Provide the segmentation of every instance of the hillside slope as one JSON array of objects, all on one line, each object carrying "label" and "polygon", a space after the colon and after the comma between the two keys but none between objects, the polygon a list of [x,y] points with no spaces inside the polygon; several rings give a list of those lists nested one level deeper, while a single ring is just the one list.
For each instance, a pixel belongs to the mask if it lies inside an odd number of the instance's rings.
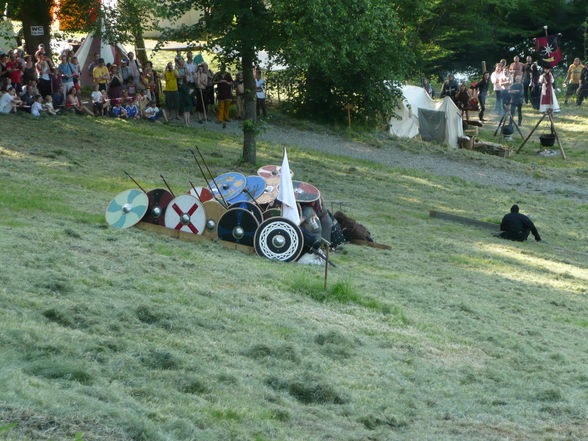
[{"label": "hillside slope", "polygon": [[[75,117],[35,120],[19,116],[2,118],[4,136],[0,141],[0,308],[0,426],[17,422],[17,426],[0,432],[0,440],[71,440],[78,431],[89,440],[468,440],[579,440],[585,438],[588,395],[588,262],[584,256],[533,243],[502,242],[485,231],[428,218],[430,208],[496,222],[515,201],[531,214],[547,243],[581,251],[587,247],[588,206],[565,194],[545,195],[514,189],[490,187],[456,178],[294,148],[288,152],[296,178],[316,184],[326,198],[348,200],[345,210],[369,228],[378,241],[392,245],[392,252],[348,245],[333,257],[339,268],[330,271],[329,292],[322,291],[322,268],[277,263],[222,248],[216,244],[188,244],[135,229],[119,231],[107,227],[103,218],[106,205],[120,191],[134,186],[122,173],[127,171],[148,189],[161,185],[160,174],[164,174],[177,194],[188,189],[188,179],[202,185],[187,149],[199,145],[216,175],[231,170],[254,174],[255,167],[236,165],[240,154],[239,137],[196,129]],[[280,162],[281,145],[260,143],[258,165]]]}]

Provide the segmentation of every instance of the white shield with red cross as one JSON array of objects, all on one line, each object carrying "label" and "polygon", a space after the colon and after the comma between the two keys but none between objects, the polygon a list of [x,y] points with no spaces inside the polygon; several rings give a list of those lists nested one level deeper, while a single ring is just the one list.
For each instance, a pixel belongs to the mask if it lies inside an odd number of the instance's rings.
[{"label": "white shield with red cross", "polygon": [[168,206],[165,213],[165,226],[168,228],[201,235],[205,229],[206,217],[204,207],[196,198],[190,195],[180,195],[171,201]]}]

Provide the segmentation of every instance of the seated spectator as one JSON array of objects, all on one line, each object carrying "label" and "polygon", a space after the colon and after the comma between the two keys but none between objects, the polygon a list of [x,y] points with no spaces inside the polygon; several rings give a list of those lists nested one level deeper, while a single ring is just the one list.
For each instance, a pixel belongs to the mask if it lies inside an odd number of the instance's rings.
[{"label": "seated spectator", "polygon": [[39,94],[35,94],[35,93],[32,86],[28,85],[26,89],[24,91],[21,96],[21,99],[24,105],[25,106],[30,107],[36,100],[36,96]]},{"label": "seated spectator", "polygon": [[151,101],[147,95],[148,91],[144,90],[139,90],[135,99],[135,104],[136,102],[139,112],[139,114],[142,115],[144,111]]},{"label": "seated spectator", "polygon": [[151,101],[144,111],[142,116],[152,122],[157,122],[162,116],[164,120],[167,124],[168,120],[166,113],[163,109],[160,110],[156,105],[155,101]]},{"label": "seated spectator", "polygon": [[103,111],[104,115],[109,115],[111,110],[111,105],[110,103],[111,101],[108,96],[106,90],[101,90],[102,97],[101,101],[103,105]]},{"label": "seated spectator", "polygon": [[45,102],[44,107],[45,111],[50,115],[56,115],[59,111],[59,109],[56,110],[53,106],[53,100],[51,95],[47,95],[45,98]]},{"label": "seated spectator", "polygon": [[129,119],[139,119],[140,117],[139,111],[137,106],[133,99],[129,99],[125,108],[128,120]]},{"label": "seated spectator", "polygon": [[57,70],[53,69],[51,72],[50,79],[51,89],[53,90],[52,95],[53,102],[55,107],[60,107],[64,105],[65,97],[63,93],[63,85],[62,81],[61,76]]},{"label": "seated spectator", "polygon": [[36,94],[35,99],[35,100],[31,107],[31,112],[32,116],[38,117],[41,116],[44,111],[43,104],[43,100],[41,96]]},{"label": "seated spectator", "polygon": [[4,92],[6,92],[13,88],[12,81],[10,77],[6,77],[4,80],[4,85],[1,90]]},{"label": "seated spectator", "polygon": [[67,96],[65,106],[66,109],[79,115],[87,114],[89,115],[93,115],[93,112],[91,111],[81,103],[77,94],[77,90],[75,88],[71,88]]},{"label": "seated spectator", "polygon": [[103,97],[102,93],[99,89],[98,84],[95,84],[91,95],[93,111],[95,116],[104,116]]},{"label": "seated spectator", "polygon": [[7,92],[3,93],[0,99],[0,114],[8,114],[12,112],[16,112],[17,108],[22,102],[18,97],[14,88],[12,88]]},{"label": "seated spectator", "polygon": [[121,101],[120,99],[116,99],[113,107],[111,112],[112,116],[116,118],[127,119],[127,114],[126,109],[122,106]]}]

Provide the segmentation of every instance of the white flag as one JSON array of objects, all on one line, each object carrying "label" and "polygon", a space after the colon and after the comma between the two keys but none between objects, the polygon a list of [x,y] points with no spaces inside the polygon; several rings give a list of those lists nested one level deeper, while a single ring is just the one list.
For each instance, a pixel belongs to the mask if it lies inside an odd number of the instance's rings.
[{"label": "white flag", "polygon": [[284,149],[284,155],[280,173],[280,183],[278,200],[282,202],[282,216],[288,219],[298,225],[300,224],[300,218],[297,206],[290,172],[286,149]]}]

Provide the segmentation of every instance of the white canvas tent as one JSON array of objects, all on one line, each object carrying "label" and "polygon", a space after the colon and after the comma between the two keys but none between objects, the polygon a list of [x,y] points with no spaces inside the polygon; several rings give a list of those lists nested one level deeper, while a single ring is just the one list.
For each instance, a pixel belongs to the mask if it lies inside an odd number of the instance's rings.
[{"label": "white canvas tent", "polygon": [[441,100],[432,100],[423,88],[415,86],[403,86],[402,91],[404,99],[401,103],[397,113],[400,119],[393,117],[389,121],[390,134],[400,137],[412,138],[419,134],[418,108],[445,112],[445,124],[446,126],[444,142],[454,147],[458,147],[458,138],[463,136],[463,131],[462,120],[460,111],[455,104],[449,97],[445,97]]},{"label": "white canvas tent", "polygon": [[89,33],[86,38],[75,54],[81,67],[82,74],[81,77],[81,86],[88,86],[92,85],[92,74],[89,70],[90,65],[94,60],[94,54],[99,52],[100,58],[104,58],[105,64],[116,64],[119,66],[122,59],[127,57],[127,52],[122,45],[118,44],[112,45],[108,43],[92,33]]}]

